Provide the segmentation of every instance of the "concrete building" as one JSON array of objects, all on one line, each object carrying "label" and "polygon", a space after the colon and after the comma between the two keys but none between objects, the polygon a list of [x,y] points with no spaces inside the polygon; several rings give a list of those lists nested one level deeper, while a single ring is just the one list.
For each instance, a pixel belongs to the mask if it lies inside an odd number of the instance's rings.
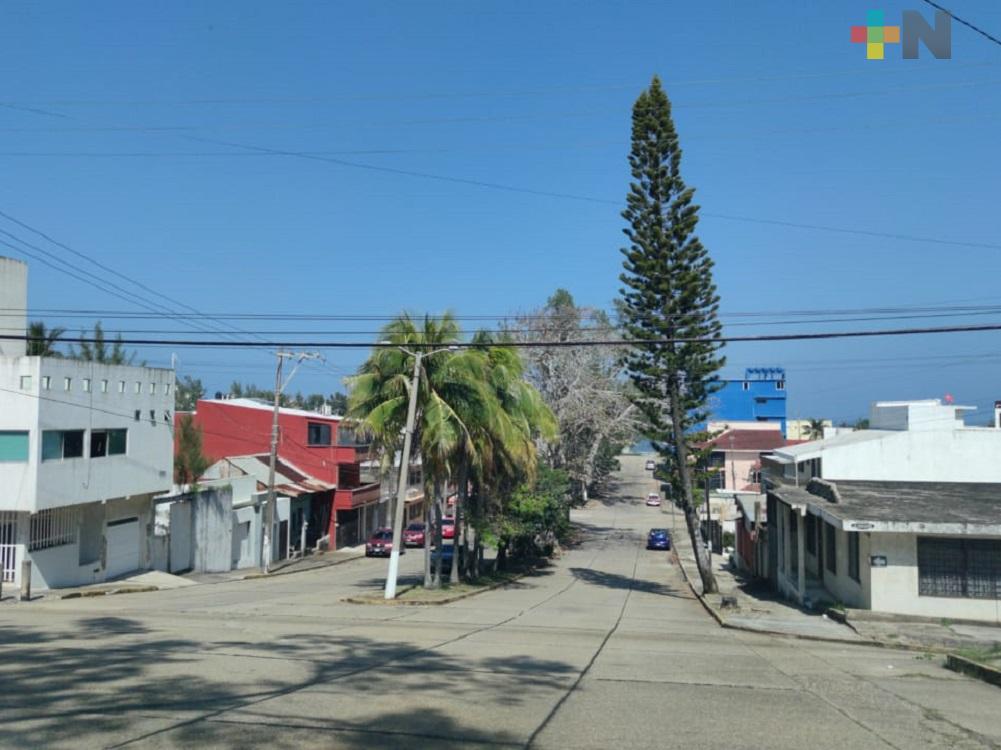
[{"label": "concrete building", "polygon": [[[113,365],[62,358],[26,356],[25,341],[3,341],[0,357],[0,565],[4,582],[19,584],[22,560],[32,561],[32,586],[43,588],[72,586],[102,581],[150,567],[149,538],[153,522],[153,496],[171,488],[173,464],[172,439],[174,372],[167,369]],[[0,258],[0,308],[4,308],[3,328],[26,331],[27,267],[18,261]]]},{"label": "concrete building", "polygon": [[724,380],[722,389],[711,396],[709,401],[710,423],[768,423],[778,425],[784,436],[786,432],[786,377],[784,368],[774,367],[766,368],[746,368],[743,379]]},{"label": "concrete building", "polygon": [[777,580],[781,592],[806,604],[827,600],[851,607],[912,616],[1001,622],[1001,483],[874,482],[811,480],[803,486],[781,485],[769,492],[777,554]]},{"label": "concrete building", "polygon": [[[767,492],[767,533],[755,524],[757,544],[767,544],[767,575],[780,592],[800,602],[840,601],[849,606],[906,614],[996,621],[1001,591],[1001,441],[1001,428],[965,426],[963,417],[971,408],[931,401],[881,402],[872,405],[869,430],[839,431],[825,439],[777,449],[763,459],[763,478]],[[759,549],[750,553],[752,560],[760,556]],[[938,581],[952,576],[952,584]]]}]

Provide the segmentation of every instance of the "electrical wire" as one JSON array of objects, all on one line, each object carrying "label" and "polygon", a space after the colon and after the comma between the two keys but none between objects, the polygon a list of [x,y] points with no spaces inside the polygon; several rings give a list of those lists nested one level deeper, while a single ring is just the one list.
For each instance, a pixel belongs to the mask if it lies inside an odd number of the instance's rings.
[{"label": "electrical wire", "polygon": [[927,4],[945,13],[959,23],[969,28],[997,45],[1001,46],[1001,40],[985,31],[981,28],[957,16],[951,11],[932,0],[922,0]]}]

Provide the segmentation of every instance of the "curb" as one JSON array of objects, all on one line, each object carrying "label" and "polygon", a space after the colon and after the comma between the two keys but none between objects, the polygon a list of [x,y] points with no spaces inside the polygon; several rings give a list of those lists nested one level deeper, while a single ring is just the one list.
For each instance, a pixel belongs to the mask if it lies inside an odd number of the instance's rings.
[{"label": "curb", "polygon": [[[354,597],[348,597],[340,600],[347,603],[356,604],[374,604],[378,606],[438,606],[452,603],[508,585],[517,581],[535,571],[526,571],[504,581],[500,581],[479,589],[462,593],[451,597],[429,601],[401,601],[396,599],[390,600],[371,600]],[[418,587],[414,585],[404,590],[411,590]]]},{"label": "curb", "polygon": [[58,596],[59,599],[67,599],[86,598],[102,596],[152,592],[162,590],[157,586],[151,585],[126,588],[119,588],[96,590],[88,590],[72,592]]},{"label": "curb", "polygon": [[997,687],[1001,687],[1001,669],[994,668],[952,653],[948,653],[946,661],[946,668],[980,680]]},{"label": "curb", "polygon": [[309,572],[339,565],[354,561],[365,557],[364,553],[337,560],[332,560],[319,565],[315,565],[304,568],[297,568],[291,565],[282,568],[276,571],[270,573],[258,572],[245,575],[235,580],[251,580],[271,578],[286,575]]}]

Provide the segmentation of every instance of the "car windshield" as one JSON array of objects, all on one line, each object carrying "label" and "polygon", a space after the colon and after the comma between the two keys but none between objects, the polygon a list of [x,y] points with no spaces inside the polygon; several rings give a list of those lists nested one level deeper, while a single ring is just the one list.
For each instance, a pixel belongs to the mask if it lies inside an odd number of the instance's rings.
[{"label": "car windshield", "polygon": [[424,525],[420,523],[413,523],[408,525],[406,530],[413,532],[419,532],[424,530]]},{"label": "car windshield", "polygon": [[388,530],[383,530],[377,532],[373,534],[372,539],[375,540],[392,540],[392,532]]}]

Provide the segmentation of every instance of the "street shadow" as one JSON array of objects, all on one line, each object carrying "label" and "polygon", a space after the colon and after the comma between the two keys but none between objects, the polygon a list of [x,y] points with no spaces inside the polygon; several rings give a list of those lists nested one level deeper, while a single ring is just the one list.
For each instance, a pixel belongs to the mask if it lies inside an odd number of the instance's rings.
[{"label": "street shadow", "polygon": [[557,660],[497,655],[496,651],[480,655],[467,647],[476,634],[464,636],[462,653],[450,653],[447,638],[431,646],[335,633],[298,632],[278,638],[251,629],[246,637],[196,639],[177,636],[177,628],[153,628],[138,620],[122,617],[88,617],[45,621],[51,614],[39,612],[27,628],[5,621],[0,630],[3,657],[0,671],[8,688],[0,696],[0,745],[12,747],[112,747],[122,743],[241,748],[260,742],[275,748],[309,746],[368,748],[524,743],[525,738],[461,721],[466,706],[486,703],[501,712],[539,703],[563,692],[577,670],[570,664]]},{"label": "street shadow", "polygon": [[690,598],[685,592],[669,585],[612,573],[585,568],[570,568],[571,574],[580,581],[593,585],[614,589],[638,591],[658,595],[682,598]]}]

